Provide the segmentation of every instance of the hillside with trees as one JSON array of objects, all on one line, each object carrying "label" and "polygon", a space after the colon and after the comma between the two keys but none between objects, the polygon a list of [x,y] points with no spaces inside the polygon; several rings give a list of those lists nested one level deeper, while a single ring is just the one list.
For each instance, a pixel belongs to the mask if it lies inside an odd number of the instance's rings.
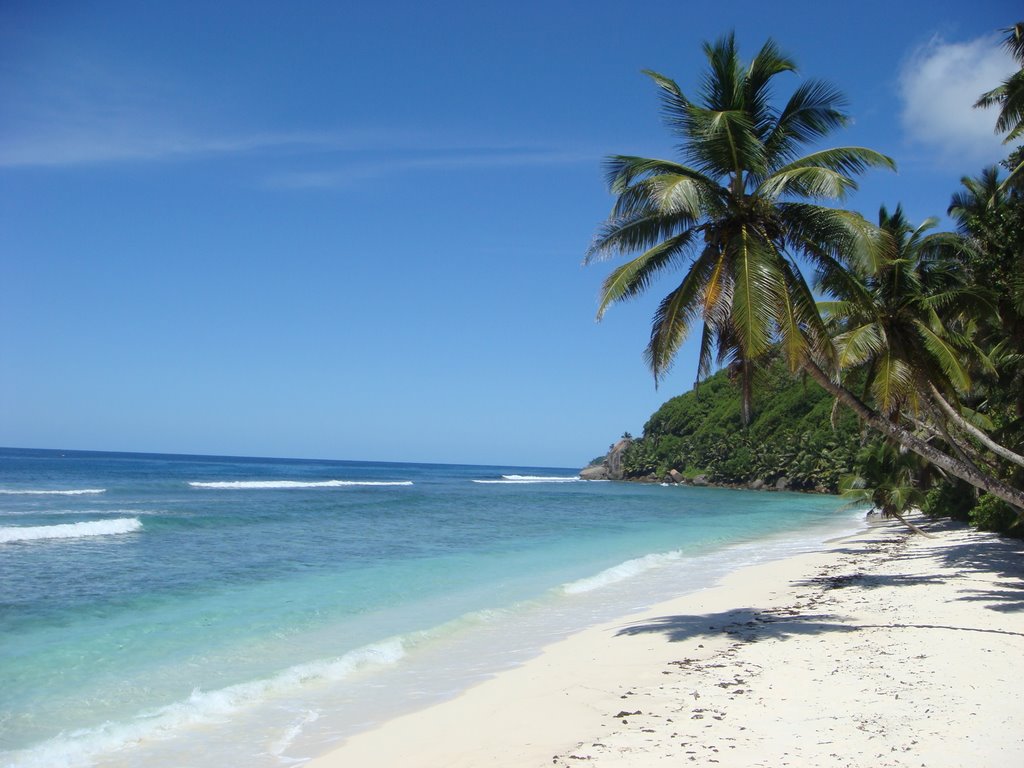
[{"label": "hillside with trees", "polygon": [[781,358],[754,372],[752,384],[751,422],[744,428],[741,390],[734,370],[722,370],[705,380],[694,390],[668,400],[650,418],[641,437],[633,441],[623,454],[623,468],[627,478],[664,479],[673,469],[689,480],[702,477],[712,484],[793,489],[837,493],[842,478],[851,473],[863,439],[857,420],[850,412],[835,410],[835,429],[832,424],[833,399],[809,378],[791,375]]}]

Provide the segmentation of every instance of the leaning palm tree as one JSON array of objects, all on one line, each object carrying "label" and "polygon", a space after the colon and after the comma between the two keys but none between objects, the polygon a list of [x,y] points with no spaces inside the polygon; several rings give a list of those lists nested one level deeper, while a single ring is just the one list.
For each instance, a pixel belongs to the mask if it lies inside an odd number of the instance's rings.
[{"label": "leaning palm tree", "polygon": [[819,302],[819,308],[831,319],[841,323],[841,332],[834,337],[840,370],[865,369],[865,385],[877,409],[890,416],[906,412],[916,414],[927,409],[932,397],[953,398],[970,387],[971,379],[965,360],[967,356],[983,357],[963,335],[948,327],[942,316],[955,315],[957,307],[982,300],[985,296],[963,282],[957,257],[970,250],[970,242],[954,232],[929,233],[938,222],[934,217],[913,228],[899,205],[891,215],[884,206],[879,213],[879,231],[886,244],[883,256],[862,273],[853,296],[843,296],[849,281],[827,288],[839,299]]},{"label": "leaning palm tree", "polygon": [[971,240],[953,232],[930,232],[938,222],[932,217],[915,228],[908,222],[900,206],[891,215],[883,206],[879,215],[879,229],[887,244],[884,257],[860,277],[863,288],[851,298],[841,297],[847,283],[835,287],[836,300],[819,302],[819,309],[841,327],[835,338],[840,371],[855,369],[864,371],[864,385],[877,409],[890,418],[903,415],[941,436],[959,458],[977,465],[984,463],[963,434],[1010,462],[1024,467],[1024,457],[997,443],[974,422],[986,422],[977,413],[965,418],[959,406],[960,396],[971,389],[970,361],[979,369],[992,370],[991,362],[969,337],[980,308],[993,308],[990,292],[966,282],[961,265],[975,254]]},{"label": "leaning palm tree", "polygon": [[931,538],[934,537],[906,519],[906,515],[919,508],[924,501],[925,496],[915,478],[920,471],[920,459],[912,453],[901,450],[887,441],[881,441],[861,450],[857,457],[857,473],[843,478],[840,483],[840,493],[853,504],[869,503],[885,517],[894,517],[915,533]]},{"label": "leaning palm tree", "polygon": [[944,469],[1024,510],[1024,494],[948,455],[868,405],[838,382],[833,344],[796,259],[800,256],[813,266],[819,278],[833,287],[845,282],[851,294],[864,291],[844,265],[853,260],[872,262],[882,259],[887,240],[859,214],[820,204],[820,200],[837,200],[856,187],[855,176],[872,167],[894,168],[892,159],[861,146],[823,149],[801,156],[800,151],[846,123],[842,96],[833,87],[813,79],[800,84],[780,109],[772,105],[772,79],[797,68],[770,40],[747,65],[741,61],[732,34],[703,47],[709,65],[696,102],[688,98],[673,80],[654,72],[647,72],[659,89],[667,127],[680,141],[681,161],[617,155],[608,160],[608,182],[618,201],[587,252],[586,262],[639,252],[605,279],[598,311],[599,320],[610,305],[640,295],[672,268],[683,268],[683,277],[656,309],[645,357],[657,382],[667,372],[682,342],[698,324],[702,327],[698,376],[708,375],[714,359],[733,362],[741,371],[745,420],[749,418],[752,366],[778,343],[793,369],[802,369],[874,427]]}]

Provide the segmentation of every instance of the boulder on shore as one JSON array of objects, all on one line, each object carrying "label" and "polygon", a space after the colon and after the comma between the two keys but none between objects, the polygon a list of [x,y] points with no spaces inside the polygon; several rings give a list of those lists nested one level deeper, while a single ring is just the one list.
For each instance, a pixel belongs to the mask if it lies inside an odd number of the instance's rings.
[{"label": "boulder on shore", "polygon": [[600,464],[590,466],[584,469],[579,473],[579,477],[584,480],[622,480],[624,476],[624,470],[622,466],[622,455],[632,442],[631,438],[626,437],[621,439],[614,444]]},{"label": "boulder on shore", "polygon": [[684,482],[684,477],[678,470],[674,469],[670,469],[666,477],[666,481],[677,484]]},{"label": "boulder on shore", "polygon": [[694,477],[692,481],[693,485],[698,486],[709,486],[709,481],[706,475],[702,474]]}]

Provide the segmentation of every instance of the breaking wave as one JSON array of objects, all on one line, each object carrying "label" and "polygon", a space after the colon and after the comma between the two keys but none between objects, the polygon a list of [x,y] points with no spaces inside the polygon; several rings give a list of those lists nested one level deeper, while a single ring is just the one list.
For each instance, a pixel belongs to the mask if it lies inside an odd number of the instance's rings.
[{"label": "breaking wave", "polygon": [[[105,723],[101,726],[69,732],[27,749],[2,755],[14,757],[13,765],[23,768],[48,768],[56,765],[72,768],[91,766],[104,756],[147,741],[172,738],[183,728],[217,721],[273,697],[294,692],[304,685],[317,682],[341,680],[362,669],[395,664],[406,654],[401,638],[393,638],[354,650],[338,658],[294,666],[268,678],[242,683],[211,691],[193,690],[189,697],[157,709],[141,713],[128,721]],[[299,721],[293,724],[278,746],[282,752],[305,724],[318,718],[316,713],[310,712]]]},{"label": "breaking wave", "polygon": [[562,591],[567,594],[578,594],[587,592],[632,578],[643,573],[680,560],[683,556],[681,550],[663,553],[655,553],[622,562],[595,575],[563,585]]},{"label": "breaking wave", "polygon": [[295,489],[386,486],[413,486],[413,481],[349,481],[343,480],[307,481],[270,480],[268,481],[228,481],[206,482],[188,482],[189,486],[196,488],[215,489],[250,489]]},{"label": "breaking wave", "polygon": [[0,495],[53,495],[70,496],[100,494],[105,493],[107,489],[76,489],[62,490],[0,489]]},{"label": "breaking wave", "polygon": [[548,476],[514,475],[502,475],[501,479],[477,480],[472,481],[481,484],[524,484],[547,483],[567,483],[584,482],[577,476]]},{"label": "breaking wave", "polygon": [[54,539],[67,539],[117,534],[132,533],[142,530],[142,523],[136,518],[122,518],[118,519],[41,526],[18,526],[0,527],[0,543],[8,543],[22,541]]}]

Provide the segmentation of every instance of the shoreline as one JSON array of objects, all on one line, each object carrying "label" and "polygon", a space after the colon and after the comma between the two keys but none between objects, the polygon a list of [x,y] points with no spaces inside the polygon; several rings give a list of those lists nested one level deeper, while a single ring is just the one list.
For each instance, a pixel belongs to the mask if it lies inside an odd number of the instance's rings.
[{"label": "shoreline", "polygon": [[485,680],[456,697],[394,719],[352,737],[327,754],[305,763],[309,768],[393,766],[511,766],[646,765],[662,759],[705,765],[993,766],[1024,763],[1024,714],[1016,688],[1024,668],[1018,649],[1024,640],[1024,542],[1003,539],[943,521],[926,524],[938,539],[910,536],[898,523],[886,523],[822,544],[819,551],[739,568],[712,586],[587,629],[547,646],[540,655]]}]

